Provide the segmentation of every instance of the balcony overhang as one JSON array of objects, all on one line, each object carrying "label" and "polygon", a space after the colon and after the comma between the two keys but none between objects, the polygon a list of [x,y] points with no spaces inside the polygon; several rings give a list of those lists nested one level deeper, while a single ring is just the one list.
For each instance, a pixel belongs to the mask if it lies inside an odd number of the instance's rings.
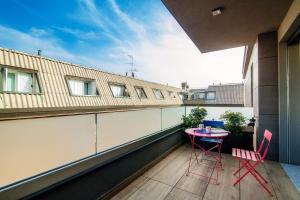
[{"label": "balcony overhang", "polygon": [[[286,13],[292,2],[292,0],[246,0],[239,1],[227,0],[191,0],[187,1],[175,0],[162,0],[162,1],[191,39],[202,53],[249,45],[254,43],[258,34],[271,31],[277,30]],[[219,7],[223,8],[222,13],[216,16],[212,16],[212,10]]]}]

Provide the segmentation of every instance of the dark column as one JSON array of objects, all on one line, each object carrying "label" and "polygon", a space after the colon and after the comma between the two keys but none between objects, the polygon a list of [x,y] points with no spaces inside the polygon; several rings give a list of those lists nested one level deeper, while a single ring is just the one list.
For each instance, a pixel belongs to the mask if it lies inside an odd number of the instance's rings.
[{"label": "dark column", "polygon": [[259,145],[263,137],[264,131],[266,129],[270,130],[273,134],[272,140],[269,149],[268,155],[267,159],[278,160],[279,156],[279,142],[278,119],[278,51],[277,32],[270,32],[266,33],[258,34],[257,42],[258,62],[257,69],[257,73],[258,111],[258,119],[257,124],[258,130],[258,143]]}]

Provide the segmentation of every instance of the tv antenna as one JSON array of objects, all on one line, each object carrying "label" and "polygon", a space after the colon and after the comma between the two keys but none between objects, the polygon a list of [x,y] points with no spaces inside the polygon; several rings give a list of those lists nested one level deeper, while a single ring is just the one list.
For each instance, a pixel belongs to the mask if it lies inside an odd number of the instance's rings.
[{"label": "tv antenna", "polygon": [[[135,77],[135,72],[139,72],[138,71],[135,67],[134,69],[134,60],[133,56],[128,54],[127,56],[130,58],[130,62],[125,64],[131,65],[130,66],[130,69],[128,70],[132,77]],[[126,74],[127,76],[127,71]]]}]

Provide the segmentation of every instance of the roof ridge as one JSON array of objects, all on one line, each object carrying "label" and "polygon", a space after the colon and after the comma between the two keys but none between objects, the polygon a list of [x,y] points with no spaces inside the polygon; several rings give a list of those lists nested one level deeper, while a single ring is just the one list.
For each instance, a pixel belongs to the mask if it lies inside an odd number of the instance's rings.
[{"label": "roof ridge", "polygon": [[30,53],[28,53],[16,50],[3,47],[0,46],[0,50],[8,51],[13,53],[17,53],[20,54],[37,58],[44,59],[55,62],[64,64],[68,64],[74,66],[86,69],[94,70],[100,72],[106,73],[118,76],[129,78],[137,80],[144,81],[149,83],[171,87],[178,89],[180,89],[181,88],[170,85],[167,85],[160,83],[155,82],[142,79],[134,77],[129,76],[125,76],[117,73],[103,70],[96,67],[91,67],[78,64],[62,60],[60,60],[46,56],[41,56]]}]

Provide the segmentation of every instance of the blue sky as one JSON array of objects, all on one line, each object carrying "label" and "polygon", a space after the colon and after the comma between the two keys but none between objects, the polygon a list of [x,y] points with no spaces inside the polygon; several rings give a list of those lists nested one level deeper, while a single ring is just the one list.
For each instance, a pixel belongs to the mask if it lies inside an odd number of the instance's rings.
[{"label": "blue sky", "polygon": [[140,78],[161,83],[179,86],[181,81],[188,81],[192,87],[205,87],[210,84],[215,83],[242,82],[241,72],[243,53],[243,47],[229,50],[205,54],[201,54],[164,6],[160,0],[80,0],[51,0],[46,1],[28,0],[1,1],[0,14],[0,46],[30,53],[36,53],[38,48],[42,50],[43,55],[62,60],[124,75],[129,68],[127,64],[129,60],[127,54],[134,55],[135,66],[138,70],[137,75]]}]

